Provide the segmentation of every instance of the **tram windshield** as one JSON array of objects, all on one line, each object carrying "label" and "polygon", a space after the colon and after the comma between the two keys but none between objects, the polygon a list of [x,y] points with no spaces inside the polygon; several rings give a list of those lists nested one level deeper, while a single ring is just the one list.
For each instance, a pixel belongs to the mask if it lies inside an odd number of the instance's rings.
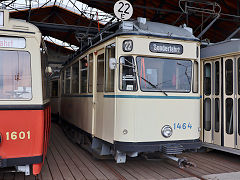
[{"label": "tram windshield", "polygon": [[180,92],[190,92],[191,88],[192,68],[192,62],[189,60],[185,60],[163,59],[159,58],[141,57],[137,57],[138,74],[140,87],[142,91],[147,91]]},{"label": "tram windshield", "polygon": [[29,100],[32,98],[31,77],[30,56],[31,55],[27,52],[23,51],[12,51],[0,50],[0,100],[3,99],[9,100],[12,99],[25,99]]}]

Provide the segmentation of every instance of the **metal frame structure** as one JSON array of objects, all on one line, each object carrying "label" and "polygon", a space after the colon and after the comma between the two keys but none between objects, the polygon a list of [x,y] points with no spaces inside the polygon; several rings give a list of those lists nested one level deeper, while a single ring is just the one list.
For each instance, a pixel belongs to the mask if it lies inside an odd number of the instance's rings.
[{"label": "metal frame structure", "polygon": [[[62,45],[71,47],[71,49],[76,50],[68,40],[69,34],[74,34],[79,43],[74,45],[81,48],[84,40],[91,38],[99,32],[105,25],[109,24],[113,21],[117,21],[113,13],[113,6],[116,0],[2,0],[0,5],[11,11],[17,11],[18,13],[23,15],[24,19],[34,24],[43,30],[62,32],[68,33],[60,40],[64,42]],[[137,16],[149,17],[149,11],[153,12],[150,18],[153,21],[158,21],[166,19],[169,15],[174,17],[168,20],[168,24],[176,25],[185,23],[192,26],[194,34],[198,34],[197,37],[204,39],[209,30],[219,27],[219,22],[229,22],[227,23],[235,22],[235,25],[225,38],[232,38],[238,36],[240,19],[240,0],[237,0],[235,9],[237,10],[233,12],[233,7],[229,6],[228,0],[216,0],[216,2],[211,1],[193,0],[178,0],[179,7],[172,2],[170,3],[166,0],[159,2],[156,1],[152,2],[145,0],[138,1],[134,0],[128,0],[136,10]],[[83,18],[87,18],[88,25],[82,25],[79,19],[75,24],[70,25],[60,14],[56,11],[54,7],[58,7],[64,9],[66,9],[72,13],[76,14]],[[52,7],[51,13],[39,22],[33,22],[31,17],[46,7]],[[57,18],[61,22],[60,24],[54,23],[45,23],[46,19]],[[225,11],[221,10],[221,6],[224,6]],[[169,8],[165,8],[166,5]],[[37,9],[37,12],[33,11]]]}]

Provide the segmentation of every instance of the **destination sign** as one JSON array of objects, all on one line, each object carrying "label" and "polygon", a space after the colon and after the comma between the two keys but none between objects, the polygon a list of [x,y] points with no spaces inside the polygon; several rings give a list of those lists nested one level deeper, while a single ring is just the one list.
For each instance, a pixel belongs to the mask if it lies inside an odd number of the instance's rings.
[{"label": "destination sign", "polygon": [[26,40],[24,38],[10,37],[0,37],[0,48],[25,48],[26,46]]},{"label": "destination sign", "polygon": [[167,43],[155,42],[151,42],[149,46],[149,50],[152,52],[157,53],[175,54],[179,54],[179,55],[183,53],[183,46],[180,44],[173,44]]},{"label": "destination sign", "polygon": [[0,11],[0,26],[3,26],[4,24],[4,12],[2,11]]}]

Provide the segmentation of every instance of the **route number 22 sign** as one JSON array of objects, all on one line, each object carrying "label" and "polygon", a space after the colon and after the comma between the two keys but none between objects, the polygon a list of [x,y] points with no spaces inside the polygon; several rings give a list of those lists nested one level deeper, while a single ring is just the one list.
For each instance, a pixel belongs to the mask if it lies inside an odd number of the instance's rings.
[{"label": "route number 22 sign", "polygon": [[131,4],[128,1],[124,0],[119,0],[121,1],[117,1],[114,6],[114,12],[117,18],[121,20],[126,20],[130,19],[133,13],[133,9]]}]

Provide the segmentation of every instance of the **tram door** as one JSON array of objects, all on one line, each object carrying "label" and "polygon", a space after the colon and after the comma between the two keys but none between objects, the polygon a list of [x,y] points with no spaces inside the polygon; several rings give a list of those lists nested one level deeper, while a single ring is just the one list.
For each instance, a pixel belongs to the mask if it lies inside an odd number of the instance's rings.
[{"label": "tram door", "polygon": [[102,138],[103,130],[103,119],[104,95],[103,90],[104,92],[104,50],[101,50],[97,52],[95,65],[96,75],[96,81],[94,82],[95,86],[93,93],[95,100],[95,113],[94,118],[95,124],[94,131],[95,136],[99,138]]},{"label": "tram door", "polygon": [[237,148],[240,149],[240,57],[239,55],[236,59],[237,62],[235,63],[237,64],[236,67],[236,72],[237,84],[236,82],[237,87],[237,91],[236,95],[237,93],[236,99],[237,97],[237,108],[236,106],[237,114]]},{"label": "tram door", "polygon": [[[203,117],[204,125],[204,142],[211,143],[227,147],[236,148],[238,143],[237,142],[237,107],[237,88],[236,84],[237,76],[236,77],[237,72],[236,61],[234,57],[229,57],[227,58],[217,59],[213,61],[208,61],[204,62],[204,94],[203,109],[204,113]],[[240,143],[240,137],[239,140]]]}]

